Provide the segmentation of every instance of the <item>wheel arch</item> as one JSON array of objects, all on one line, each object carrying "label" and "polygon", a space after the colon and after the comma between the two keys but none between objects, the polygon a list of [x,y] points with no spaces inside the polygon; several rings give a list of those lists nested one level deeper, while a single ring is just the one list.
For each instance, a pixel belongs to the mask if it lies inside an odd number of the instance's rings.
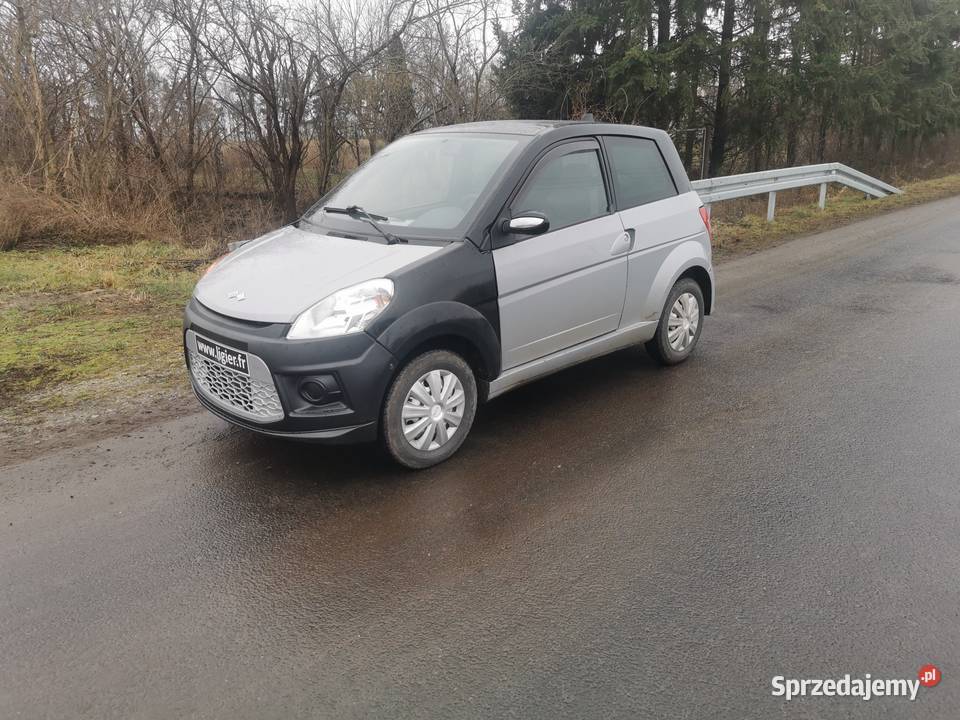
[{"label": "wheel arch", "polygon": [[378,336],[377,340],[393,354],[397,361],[395,373],[414,357],[430,350],[445,349],[458,353],[467,361],[479,381],[489,381],[500,375],[501,363],[500,344],[496,332],[489,322],[479,311],[462,303],[443,301],[424,305],[410,311],[396,320]]},{"label": "wheel arch", "polygon": [[694,239],[678,244],[663,261],[650,287],[646,302],[647,316],[651,319],[658,319],[671,289],[681,277],[691,277],[700,284],[705,300],[704,314],[710,314],[713,306],[714,285],[711,270],[711,263],[702,243]]},{"label": "wheel arch", "polygon": [[675,282],[685,278],[691,278],[700,286],[704,299],[704,315],[711,315],[713,301],[713,280],[709,272],[701,265],[691,265],[680,274]]}]

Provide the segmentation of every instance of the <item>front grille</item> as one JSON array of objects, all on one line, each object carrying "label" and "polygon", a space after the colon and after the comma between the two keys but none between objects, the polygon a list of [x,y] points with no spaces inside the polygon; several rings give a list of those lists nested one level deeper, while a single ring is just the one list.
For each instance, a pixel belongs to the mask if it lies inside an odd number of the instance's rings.
[{"label": "front grille", "polygon": [[191,374],[197,384],[211,400],[245,418],[261,422],[270,422],[283,419],[284,413],[273,382],[268,383],[223,366],[201,355],[191,348],[188,350]]}]

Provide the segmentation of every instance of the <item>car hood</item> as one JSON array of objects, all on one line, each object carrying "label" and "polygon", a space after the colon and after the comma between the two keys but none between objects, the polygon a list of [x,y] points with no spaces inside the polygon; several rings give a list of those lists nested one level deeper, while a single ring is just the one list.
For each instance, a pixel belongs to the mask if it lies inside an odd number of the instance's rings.
[{"label": "car hood", "polygon": [[258,322],[291,323],[304,310],[336,291],[366,280],[380,278],[442,249],[440,245],[387,244],[318,234],[288,226],[244,245],[223,258],[196,286],[194,296],[202,304],[213,311],[233,318]]}]

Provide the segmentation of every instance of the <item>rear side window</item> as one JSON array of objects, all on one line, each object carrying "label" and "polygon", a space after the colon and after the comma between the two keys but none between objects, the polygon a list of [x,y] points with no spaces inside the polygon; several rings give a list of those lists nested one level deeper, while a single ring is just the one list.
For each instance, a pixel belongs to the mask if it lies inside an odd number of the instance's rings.
[{"label": "rear side window", "polygon": [[675,186],[661,154],[654,141],[649,139],[625,137],[605,137],[604,142],[608,153],[614,180],[619,209],[625,209],[675,196],[678,194]]},{"label": "rear side window", "polygon": [[526,211],[542,212],[550,221],[550,230],[555,230],[606,215],[609,210],[607,195],[597,149],[587,148],[566,153],[549,156],[542,161],[520,192],[512,205],[513,215],[517,216]]}]

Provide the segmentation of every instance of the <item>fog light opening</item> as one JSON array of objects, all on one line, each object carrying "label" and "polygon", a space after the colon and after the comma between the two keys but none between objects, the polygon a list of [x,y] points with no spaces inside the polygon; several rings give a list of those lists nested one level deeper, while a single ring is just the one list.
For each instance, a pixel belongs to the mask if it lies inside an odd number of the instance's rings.
[{"label": "fog light opening", "polygon": [[328,392],[326,387],[321,381],[314,379],[306,379],[299,384],[299,392],[302,398],[313,404],[322,404],[326,399]]}]

